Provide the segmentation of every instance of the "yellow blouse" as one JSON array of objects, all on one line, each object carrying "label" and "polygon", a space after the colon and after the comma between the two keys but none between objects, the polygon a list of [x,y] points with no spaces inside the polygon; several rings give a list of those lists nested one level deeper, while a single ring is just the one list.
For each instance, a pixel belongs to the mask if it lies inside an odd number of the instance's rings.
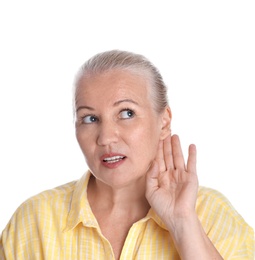
[{"label": "yellow blouse", "polygon": [[[1,234],[0,243],[0,259],[17,260],[40,260],[44,259],[51,260],[101,259],[106,260],[114,259],[113,251],[109,242],[102,234],[99,226],[93,214],[87,199],[87,185],[91,173],[83,175],[81,179],[41,193],[25,201],[17,210]],[[224,259],[254,259],[254,235],[253,230],[235,210],[226,198],[220,192],[200,186],[196,205],[197,213],[205,231]],[[146,217],[137,222],[131,227],[122,250],[120,260],[140,259],[151,260],[162,259],[180,259],[172,241],[170,234],[155,212],[151,208]]]}]

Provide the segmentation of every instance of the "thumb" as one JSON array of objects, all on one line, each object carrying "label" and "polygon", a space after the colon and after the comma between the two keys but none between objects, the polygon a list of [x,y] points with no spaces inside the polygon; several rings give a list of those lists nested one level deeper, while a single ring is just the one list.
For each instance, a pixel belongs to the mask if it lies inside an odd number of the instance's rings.
[{"label": "thumb", "polygon": [[146,178],[146,195],[147,199],[151,197],[151,196],[154,192],[154,191],[158,189],[159,185],[158,177],[159,175],[159,166],[157,162],[155,161],[154,160],[150,167],[147,173]]}]

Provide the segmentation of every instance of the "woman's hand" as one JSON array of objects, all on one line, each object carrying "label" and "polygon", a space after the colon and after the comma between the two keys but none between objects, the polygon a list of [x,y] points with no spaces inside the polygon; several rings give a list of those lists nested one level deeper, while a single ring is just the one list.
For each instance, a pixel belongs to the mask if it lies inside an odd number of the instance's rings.
[{"label": "woman's hand", "polygon": [[174,232],[176,224],[180,220],[195,214],[195,207],[198,189],[198,181],[196,171],[196,149],[195,145],[190,145],[188,159],[186,165],[185,163],[178,135],[174,135],[172,136],[168,136],[164,141],[160,141],[157,156],[147,174],[147,178],[146,197],[151,206],[172,232]]},{"label": "woman's hand", "polygon": [[147,178],[146,197],[151,206],[165,224],[171,234],[181,259],[223,259],[206,234],[199,220],[195,210],[198,188],[198,181],[196,171],[196,149],[195,145],[190,145],[187,165],[185,164],[181,148],[179,139],[177,135],[169,136],[164,140],[160,142],[158,150],[157,157],[153,163],[147,174]]}]

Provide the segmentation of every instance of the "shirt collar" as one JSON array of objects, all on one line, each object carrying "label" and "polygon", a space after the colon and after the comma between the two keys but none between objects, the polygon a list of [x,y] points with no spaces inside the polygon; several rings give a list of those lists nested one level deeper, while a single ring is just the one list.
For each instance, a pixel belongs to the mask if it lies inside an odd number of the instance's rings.
[{"label": "shirt collar", "polygon": [[168,230],[166,226],[159,216],[156,213],[151,207],[147,215],[144,219],[145,219],[145,221],[150,219],[154,220],[157,224],[158,225],[162,228],[166,230]]},{"label": "shirt collar", "polygon": [[67,219],[67,224],[64,230],[64,231],[68,231],[71,230],[76,227],[79,223],[83,223],[84,226],[98,227],[98,224],[96,219],[92,211],[87,198],[87,188],[89,180],[91,174],[89,171],[83,175],[77,182],[74,189],[73,194],[71,201],[69,213]]},{"label": "shirt collar", "polygon": [[[88,171],[76,182],[70,206],[69,214],[68,214],[66,227],[65,227],[64,231],[68,231],[74,229],[80,222],[85,226],[99,228],[98,223],[92,211],[87,198],[87,188],[91,173]],[[161,228],[167,230],[167,227],[153,209],[151,208],[146,216],[138,222],[145,222],[151,219],[155,221]]]}]

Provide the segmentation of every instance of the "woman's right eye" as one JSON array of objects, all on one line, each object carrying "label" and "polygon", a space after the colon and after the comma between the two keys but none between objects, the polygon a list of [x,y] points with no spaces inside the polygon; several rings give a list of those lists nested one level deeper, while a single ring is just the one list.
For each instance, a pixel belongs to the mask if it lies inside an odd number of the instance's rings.
[{"label": "woman's right eye", "polygon": [[82,123],[86,124],[90,124],[93,123],[98,122],[98,118],[96,116],[92,115],[86,115],[88,116],[84,116],[82,119]]}]

